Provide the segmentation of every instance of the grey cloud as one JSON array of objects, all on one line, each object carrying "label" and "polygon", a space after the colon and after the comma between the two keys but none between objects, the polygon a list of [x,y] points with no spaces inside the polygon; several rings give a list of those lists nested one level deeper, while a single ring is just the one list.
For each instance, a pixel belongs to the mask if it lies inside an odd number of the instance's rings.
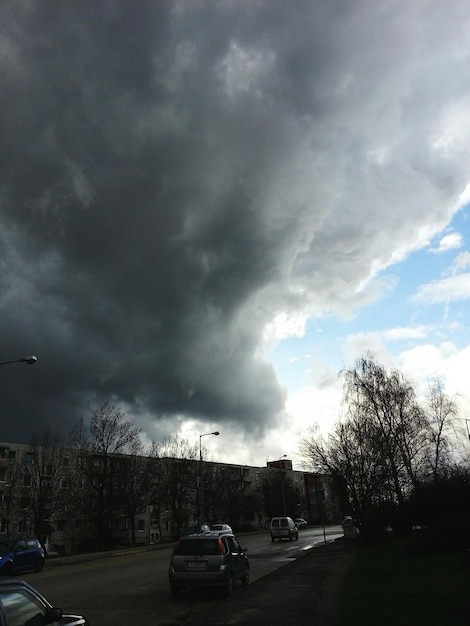
[{"label": "grey cloud", "polygon": [[[388,263],[397,245],[411,245],[423,223],[446,224],[454,201],[467,181],[468,158],[438,151],[432,144],[433,131],[454,101],[468,95],[468,81],[455,42],[464,42],[458,7],[430,12],[401,3],[392,15],[385,3],[254,3],[130,2],[32,3],[19,1],[2,5],[0,66],[6,83],[1,95],[0,203],[0,308],[4,360],[34,351],[41,360],[29,369],[2,368],[2,438],[24,439],[43,422],[66,427],[92,403],[111,399],[125,404],[145,425],[189,418],[233,423],[260,436],[275,425],[283,411],[286,391],[280,387],[274,369],[259,356],[264,326],[282,310],[344,311],[352,304],[358,284],[369,275],[373,262]],[[460,81],[449,78],[436,98],[433,89],[435,49],[451,64]],[[443,76],[452,72],[438,64]]]}]

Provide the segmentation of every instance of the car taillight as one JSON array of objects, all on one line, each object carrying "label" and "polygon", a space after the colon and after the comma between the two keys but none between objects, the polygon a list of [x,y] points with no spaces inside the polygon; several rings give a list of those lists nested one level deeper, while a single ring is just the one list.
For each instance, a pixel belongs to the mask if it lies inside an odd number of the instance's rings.
[{"label": "car taillight", "polygon": [[224,555],[224,549],[223,542],[219,537],[218,542],[220,555]]}]

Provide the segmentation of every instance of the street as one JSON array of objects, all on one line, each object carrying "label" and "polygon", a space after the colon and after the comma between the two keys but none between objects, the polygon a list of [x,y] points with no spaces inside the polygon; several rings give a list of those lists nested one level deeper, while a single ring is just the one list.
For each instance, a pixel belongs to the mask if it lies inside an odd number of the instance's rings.
[{"label": "street", "polygon": [[[120,623],[143,623],[156,625],[180,623],[221,601],[224,597],[218,590],[187,590],[177,602],[170,597],[167,574],[172,545],[146,551],[90,560],[81,563],[68,565],[54,565],[51,560],[41,573],[26,574],[22,577],[41,592],[53,605],[61,607],[64,611],[85,614],[90,620],[92,626],[114,626]],[[250,578],[252,582],[289,562],[315,546],[324,542],[323,528],[317,527],[300,531],[298,541],[271,542],[269,532],[239,536],[240,543],[247,548],[250,561]],[[330,526],[325,529],[327,541],[343,535],[341,526]]]}]

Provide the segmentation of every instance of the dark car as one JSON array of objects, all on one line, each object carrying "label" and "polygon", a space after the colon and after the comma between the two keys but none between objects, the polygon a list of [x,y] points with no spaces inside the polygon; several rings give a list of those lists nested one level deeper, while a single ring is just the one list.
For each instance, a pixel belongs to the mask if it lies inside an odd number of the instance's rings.
[{"label": "dark car", "polygon": [[308,526],[308,524],[306,520],[302,518],[298,518],[294,519],[294,521],[295,526],[299,529],[306,529]]},{"label": "dark car", "polygon": [[0,575],[12,576],[22,572],[33,571],[39,572],[43,569],[45,561],[45,553],[40,543],[37,539],[25,538],[18,538],[14,539],[5,539],[0,542]]},{"label": "dark car", "polygon": [[250,567],[245,548],[241,546],[233,534],[223,534],[219,535],[196,535],[182,537],[177,543],[172,554],[169,569],[169,581],[172,595],[175,599],[185,587],[208,586],[222,587],[228,597],[233,593],[235,582],[240,579],[243,585],[249,584],[249,575]]},{"label": "dark car", "polygon": [[194,535],[201,535],[206,534],[210,532],[210,528],[209,525],[205,524],[198,524],[190,526],[184,534],[185,536]]},{"label": "dark car", "polygon": [[33,626],[41,626],[47,624],[75,626],[89,626],[89,622],[86,618],[76,615],[64,615],[61,609],[51,606],[45,598],[29,584],[19,579],[7,577],[0,577],[0,623],[6,626],[21,624],[27,624]]}]

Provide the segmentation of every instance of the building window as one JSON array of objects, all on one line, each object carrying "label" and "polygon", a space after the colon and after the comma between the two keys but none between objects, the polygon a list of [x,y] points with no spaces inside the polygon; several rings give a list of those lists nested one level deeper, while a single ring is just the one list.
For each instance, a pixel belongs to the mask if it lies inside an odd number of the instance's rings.
[{"label": "building window", "polygon": [[34,463],[34,453],[26,453],[25,458],[25,463],[28,465],[33,465]]},{"label": "building window", "polygon": [[145,520],[143,519],[138,519],[137,522],[137,528],[136,528],[138,532],[144,532],[145,530]]},{"label": "building window", "polygon": [[31,487],[32,480],[31,475],[28,474],[23,477],[23,486],[26,487]]}]

